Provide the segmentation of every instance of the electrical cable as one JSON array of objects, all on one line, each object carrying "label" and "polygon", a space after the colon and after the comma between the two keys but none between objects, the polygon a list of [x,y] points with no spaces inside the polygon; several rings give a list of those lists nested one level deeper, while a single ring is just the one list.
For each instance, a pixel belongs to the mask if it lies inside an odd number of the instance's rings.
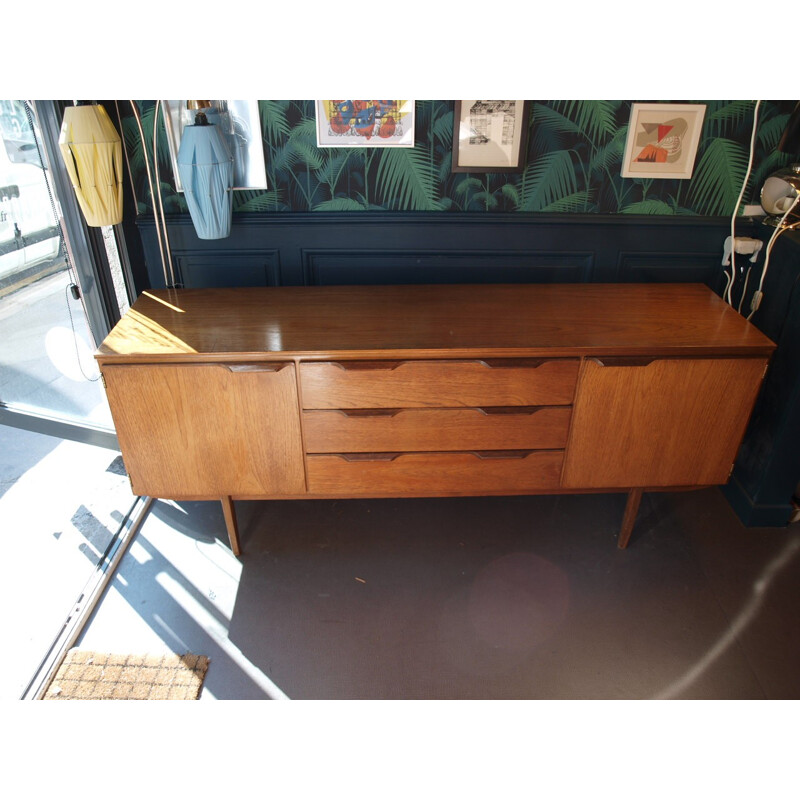
[{"label": "electrical cable", "polygon": [[793,202],[783,215],[777,225],[766,246],[765,261],[762,270],[758,288],[754,293],[751,303],[751,310],[746,319],[750,320],[760,306],[763,295],[763,287],[769,265],[771,252],[778,237],[784,232],[795,227],[795,225],[786,225],[785,221],[793,211],[800,201],[800,192],[795,197]]},{"label": "electrical cable", "polygon": [[726,270],[727,281],[724,296],[729,305],[733,306],[733,289],[736,279],[735,248],[735,223],[744,194],[751,175],[757,131],[759,109],[762,101],[757,99],[754,109],[753,125],[751,136],[748,164],[746,172],[737,201],[732,213],[730,226],[731,246],[731,272],[729,277]]},{"label": "electrical cable", "polygon": [[743,302],[746,295],[747,287],[752,269],[752,267],[748,267],[743,288],[738,307],[737,311],[741,314]]}]

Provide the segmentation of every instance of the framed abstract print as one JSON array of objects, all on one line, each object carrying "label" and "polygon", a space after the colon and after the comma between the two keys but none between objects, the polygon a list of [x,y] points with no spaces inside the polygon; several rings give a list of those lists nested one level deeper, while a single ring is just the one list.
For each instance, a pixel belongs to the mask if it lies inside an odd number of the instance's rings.
[{"label": "framed abstract print", "polygon": [[317,143],[319,147],[414,147],[414,100],[316,100]]},{"label": "framed abstract print", "polygon": [[653,178],[690,179],[693,172],[706,106],[701,104],[690,104],[682,105],[661,103],[647,104],[633,103],[632,108],[621,175],[628,178]]}]

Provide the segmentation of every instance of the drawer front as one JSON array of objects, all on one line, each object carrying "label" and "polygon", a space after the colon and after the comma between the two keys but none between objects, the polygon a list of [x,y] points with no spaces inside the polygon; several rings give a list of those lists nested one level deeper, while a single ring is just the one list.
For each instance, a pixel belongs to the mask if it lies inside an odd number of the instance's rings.
[{"label": "drawer front", "polygon": [[578,359],[506,359],[494,361],[449,361],[307,362],[300,365],[301,386],[304,408],[315,409],[524,406],[567,405],[572,404],[580,363]]},{"label": "drawer front", "polygon": [[389,452],[401,451],[563,449],[566,442],[571,411],[570,406],[556,407],[514,407],[479,409],[373,409],[353,411],[335,410],[307,410],[302,413],[306,450],[310,453]]},{"label": "drawer front", "polygon": [[313,494],[345,494],[351,496],[403,496],[474,495],[555,491],[558,487],[564,452],[554,450],[513,454],[506,452],[500,457],[485,454],[467,453],[387,454],[371,456],[366,460],[340,455],[309,455],[307,461],[309,492]]}]

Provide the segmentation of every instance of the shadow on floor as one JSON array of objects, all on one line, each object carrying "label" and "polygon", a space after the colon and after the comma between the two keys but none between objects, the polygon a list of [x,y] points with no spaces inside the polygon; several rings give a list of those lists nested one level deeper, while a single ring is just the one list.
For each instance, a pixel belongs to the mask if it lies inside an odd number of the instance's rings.
[{"label": "shadow on floor", "polygon": [[[220,552],[227,552],[222,515],[217,503],[158,504],[157,525],[148,522],[140,534],[145,563],[123,562],[120,572],[128,602],[175,647],[211,655],[207,688],[217,699],[286,696],[295,699],[427,699],[800,698],[800,642],[797,611],[800,605],[800,529],[744,529],[717,489],[696,492],[645,495],[629,549],[621,551],[615,546],[625,495],[542,497],[260,502],[237,503],[244,553],[231,580],[230,610],[220,615],[202,582],[167,555],[172,541],[190,542],[220,569]],[[193,604],[203,611],[193,617],[185,610]]]}]

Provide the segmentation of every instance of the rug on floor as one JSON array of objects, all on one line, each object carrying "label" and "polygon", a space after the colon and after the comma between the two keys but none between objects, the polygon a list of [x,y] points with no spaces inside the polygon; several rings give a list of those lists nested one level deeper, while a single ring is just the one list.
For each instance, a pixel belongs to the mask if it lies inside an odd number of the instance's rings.
[{"label": "rug on floor", "polygon": [[208,657],[191,654],[177,655],[125,655],[107,654],[77,649],[69,650],[43,696],[44,700],[195,700],[199,697],[209,662]]}]

